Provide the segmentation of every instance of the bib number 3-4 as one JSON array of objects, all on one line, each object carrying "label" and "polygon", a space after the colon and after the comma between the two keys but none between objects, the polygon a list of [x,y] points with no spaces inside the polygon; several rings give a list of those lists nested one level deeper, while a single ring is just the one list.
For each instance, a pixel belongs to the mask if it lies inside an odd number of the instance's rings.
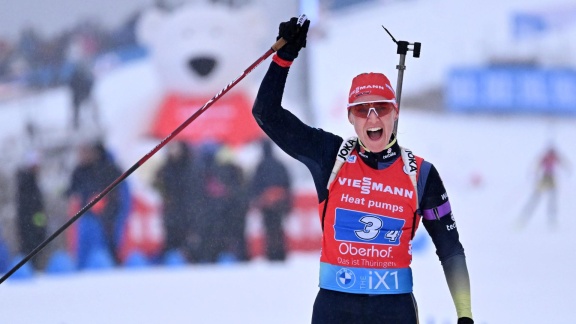
[{"label": "bib number 3-4", "polygon": [[[359,239],[368,241],[376,238],[381,231],[381,229],[383,226],[383,222],[381,218],[374,216],[364,216],[358,220],[365,225],[363,230],[355,230],[355,234]],[[396,241],[399,235],[399,231],[391,230],[385,233],[386,238],[393,242]]]}]

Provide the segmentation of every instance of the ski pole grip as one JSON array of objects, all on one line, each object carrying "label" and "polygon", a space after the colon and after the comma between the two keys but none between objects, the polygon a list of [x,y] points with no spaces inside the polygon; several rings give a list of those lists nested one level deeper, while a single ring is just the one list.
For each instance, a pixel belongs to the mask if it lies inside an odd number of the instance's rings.
[{"label": "ski pole grip", "polygon": [[[271,46],[273,47],[271,47],[274,52],[276,52],[285,45],[286,45],[287,41],[285,39],[281,38],[280,38]],[[305,14],[301,14],[298,19],[297,23],[300,27],[303,26],[303,25],[307,18]]]},{"label": "ski pole grip", "polygon": [[285,39],[281,38],[280,38],[272,45],[272,49],[275,53],[276,52],[280,49],[285,45],[286,45],[287,41]]}]

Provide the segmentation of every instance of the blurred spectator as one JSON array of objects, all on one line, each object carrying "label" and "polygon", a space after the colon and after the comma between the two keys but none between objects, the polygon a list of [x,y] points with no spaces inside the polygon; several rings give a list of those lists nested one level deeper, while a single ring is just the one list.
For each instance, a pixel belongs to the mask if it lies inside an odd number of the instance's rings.
[{"label": "blurred spectator", "polygon": [[21,33],[18,45],[18,52],[20,56],[24,61],[26,67],[23,72],[27,74],[24,78],[29,88],[37,89],[41,89],[58,85],[61,71],[64,61],[64,56],[67,40],[67,38],[65,34],[57,35],[52,39],[48,40],[43,39],[33,27],[27,27]]},{"label": "blurred spectator", "polygon": [[109,39],[111,48],[120,48],[132,46],[136,46],[138,42],[137,43],[136,30],[136,26],[139,20],[141,15],[141,11],[135,11],[132,15],[128,16],[127,20],[116,30],[111,32]]},{"label": "blurred spectator", "polygon": [[244,261],[248,259],[247,246],[245,231],[246,216],[248,211],[248,204],[243,172],[241,168],[232,161],[232,153],[227,147],[221,147],[215,155],[208,155],[208,162],[204,177],[206,197],[202,227],[205,238],[202,245],[203,260],[208,262],[229,261]]},{"label": "blurred spectator", "polygon": [[281,261],[285,260],[287,252],[283,227],[283,222],[285,218],[291,210],[292,206],[292,198],[291,183],[288,171],[284,164],[273,155],[272,146],[271,142],[267,139],[262,142],[262,157],[255,171],[251,185],[251,200],[254,207],[261,211],[265,233],[265,249],[266,257],[270,260]]},{"label": "blurred spectator", "polygon": [[[130,195],[127,183],[123,181],[84,214],[77,222],[77,227],[68,232],[69,246],[71,253],[77,259],[79,269],[86,268],[91,254],[105,251],[113,258],[116,263],[120,261],[118,257],[125,233],[127,217],[130,209]],[[79,210],[90,202],[121,175],[121,172],[102,142],[97,142],[81,145],[79,153],[79,163],[73,171],[69,188],[67,192],[70,199],[70,216],[75,215]]]},{"label": "blurred spectator", "polygon": [[163,210],[163,221],[165,237],[163,254],[176,249],[184,253],[189,252],[188,259],[194,261],[198,254],[199,242],[201,240],[199,224],[200,212],[199,205],[203,198],[202,185],[200,171],[195,164],[193,152],[184,141],[170,143],[167,147],[167,160],[161,167],[156,175],[154,184],[162,196]]},{"label": "blurred spectator", "polygon": [[96,21],[90,20],[85,20],[80,22],[73,32],[73,36],[71,39],[71,43],[75,43],[78,47],[78,56],[71,58],[74,60],[93,60],[97,54],[102,52],[106,47],[106,36],[101,27]]},{"label": "blurred spectator", "polygon": [[9,269],[11,260],[10,259],[11,257],[8,246],[5,241],[3,237],[2,233],[0,233],[0,273],[2,274],[6,273]]},{"label": "blurred spectator", "polygon": [[19,54],[23,57],[27,64],[31,68],[36,68],[40,61],[39,56],[42,41],[40,37],[32,26],[26,26],[20,34],[18,45],[18,50]]},{"label": "blurred spectator", "polygon": [[80,62],[73,65],[72,72],[69,79],[69,86],[72,104],[72,113],[73,117],[72,121],[73,129],[78,130],[80,126],[80,121],[81,109],[88,109],[92,110],[93,119],[96,125],[98,125],[98,113],[96,104],[92,97],[92,92],[94,81],[94,77],[90,68],[87,64]]},{"label": "blurred spectator", "polygon": [[532,194],[529,199],[522,212],[518,223],[520,227],[524,227],[528,222],[536,208],[537,204],[540,200],[543,194],[548,193],[549,197],[547,210],[549,227],[555,227],[557,224],[557,211],[558,207],[557,190],[557,171],[560,166],[569,169],[568,161],[560,154],[553,143],[550,143],[539,159],[537,165],[535,172],[538,179]]},{"label": "blurred spectator", "polygon": [[[140,9],[127,17],[125,22],[115,29],[107,30],[93,17],[88,17],[80,21],[70,29],[62,31],[49,39],[44,38],[32,24],[24,27],[21,31],[18,40],[14,43],[10,43],[6,40],[0,40],[0,82],[23,81],[28,89],[42,90],[46,88],[64,85],[68,83],[72,67],[77,61],[90,62],[96,62],[100,56],[108,52],[120,52],[137,53],[137,44],[135,34],[135,25],[140,14]],[[123,55],[126,60],[134,59],[141,56],[141,54]]]},{"label": "blurred spectator", "polygon": [[11,66],[13,58],[13,49],[10,44],[6,41],[0,38],[0,81],[5,81],[9,80],[12,69]]},{"label": "blurred spectator", "polygon": [[249,208],[249,202],[247,190],[247,185],[242,168],[233,161],[232,153],[229,149],[225,148],[218,153],[217,160],[219,167],[219,177],[224,185],[227,189],[227,194],[222,203],[223,215],[223,219],[226,220],[228,225],[225,231],[224,253],[228,253],[235,261],[247,261],[249,258],[248,253],[246,233],[246,218]]},{"label": "blurred spectator", "polygon": [[[33,151],[28,153],[25,159],[24,166],[17,171],[17,191],[16,195],[17,221],[18,236],[20,244],[20,252],[25,255],[29,253],[46,239],[47,221],[47,216],[45,210],[43,195],[39,187],[37,178],[39,167],[39,156],[37,152]],[[34,268],[38,270],[42,268],[42,258],[37,255],[31,261]]]}]

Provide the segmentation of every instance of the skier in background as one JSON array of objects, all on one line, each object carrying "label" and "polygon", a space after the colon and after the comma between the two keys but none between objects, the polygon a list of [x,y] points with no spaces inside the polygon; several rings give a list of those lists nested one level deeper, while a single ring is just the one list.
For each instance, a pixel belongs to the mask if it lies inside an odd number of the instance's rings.
[{"label": "skier in background", "polygon": [[569,165],[567,161],[558,151],[554,144],[550,143],[539,159],[536,168],[536,175],[538,178],[536,185],[527,203],[521,213],[518,223],[519,228],[525,227],[528,222],[531,218],[535,209],[543,194],[548,193],[549,198],[547,207],[548,223],[551,228],[557,226],[557,211],[558,207],[557,186],[557,169],[562,166],[568,171]]}]

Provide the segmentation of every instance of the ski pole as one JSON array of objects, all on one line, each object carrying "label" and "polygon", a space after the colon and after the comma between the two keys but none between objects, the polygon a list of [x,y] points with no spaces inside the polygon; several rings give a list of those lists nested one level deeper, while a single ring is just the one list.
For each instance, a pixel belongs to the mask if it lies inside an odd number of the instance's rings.
[{"label": "ski pole", "polygon": [[[399,64],[395,66],[398,70],[398,74],[396,92],[396,98],[398,109],[400,109],[401,98],[403,78],[404,70],[406,69],[405,62],[406,55],[408,51],[413,51],[413,57],[417,58],[420,57],[421,43],[419,42],[410,43],[406,41],[397,41],[387,29],[383,26],[382,26],[392,39],[397,45],[397,52],[400,56]],[[398,123],[398,119],[396,119],[393,130],[393,134],[396,135],[397,131]],[[409,46],[412,45],[412,48]]]},{"label": "ski pole", "polygon": [[[136,170],[141,166],[164,146],[169,142],[193,121],[243,79],[250,73],[263,61],[273,53],[277,51],[287,43],[283,38],[280,38],[260,57],[245,70],[242,74],[227,85],[186,120],[171,133],[166,137],[155,147],[116,179],[57,230],[35,248],[4,275],[0,279],[1,284],[52,241],[77,220],[87,211]],[[304,14],[299,16],[298,23],[301,27],[306,20]]]}]

